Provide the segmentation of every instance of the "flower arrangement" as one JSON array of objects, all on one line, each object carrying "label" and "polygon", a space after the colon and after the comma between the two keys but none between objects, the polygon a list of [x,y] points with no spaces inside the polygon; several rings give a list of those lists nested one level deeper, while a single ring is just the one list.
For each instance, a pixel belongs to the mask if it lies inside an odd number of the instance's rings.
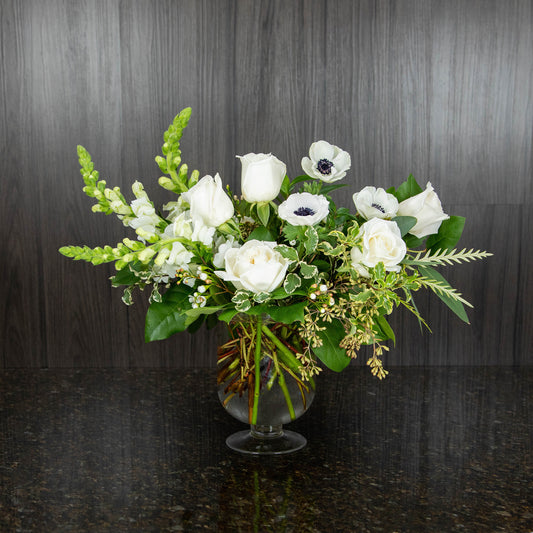
[{"label": "flower arrangement", "polygon": [[146,316],[145,341],[161,340],[181,331],[195,332],[205,322],[209,328],[219,320],[228,323],[231,340],[219,349],[220,383],[233,376],[227,388],[228,395],[250,393],[250,421],[257,420],[257,396],[262,384],[259,369],[264,352],[269,352],[270,363],[284,388],[280,366],[288,370],[302,388],[324,367],[341,372],[366,344],[374,347],[367,363],[378,379],[387,376],[380,357],[389,349],[384,342],[396,338],[386,318],[398,306],[406,307],[426,327],[412,296],[419,289],[432,290],[462,321],[469,322],[464,307],[469,305],[435,268],[491,256],[488,252],[455,248],[463,229],[465,218],[445,214],[439,199],[429,182],[423,190],[412,176],[395,188],[386,189],[367,186],[354,195],[352,209],[336,206],[329,193],[345,185],[339,183],[351,167],[349,153],[322,140],[313,143],[301,163],[304,173],[292,180],[287,176],[286,165],[273,155],[260,153],[238,156],[242,164],[241,195],[236,197],[223,183],[220,175],[202,177],[182,163],[180,140],[192,112],[189,107],[180,112],[165,133],[162,154],[155,159],[165,176],[159,179],[159,185],[178,196],[163,207],[164,215],[157,212],[140,182],[133,183],[134,201],[128,202],[118,187],[110,188],[100,178],[86,149],[77,146],[85,193],[96,200],[92,211],[115,215],[136,232],[136,239],[127,238],[113,247],[66,246],[59,250],[65,256],[98,264],[115,261],[117,272],[111,280],[114,287],[125,286],[123,302],[132,304],[132,289],[151,286],[150,304]]}]

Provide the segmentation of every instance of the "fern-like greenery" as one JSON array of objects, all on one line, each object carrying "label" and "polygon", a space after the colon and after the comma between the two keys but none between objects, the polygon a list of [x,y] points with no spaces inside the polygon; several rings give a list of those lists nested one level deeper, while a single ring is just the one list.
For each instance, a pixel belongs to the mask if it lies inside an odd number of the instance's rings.
[{"label": "fern-like greenery", "polygon": [[468,262],[485,258],[494,255],[489,252],[471,249],[467,252],[466,248],[459,252],[455,249],[451,250],[437,250],[434,254],[430,251],[421,251],[415,254],[412,258],[403,260],[403,263],[409,265],[431,266],[459,264],[464,262]]}]

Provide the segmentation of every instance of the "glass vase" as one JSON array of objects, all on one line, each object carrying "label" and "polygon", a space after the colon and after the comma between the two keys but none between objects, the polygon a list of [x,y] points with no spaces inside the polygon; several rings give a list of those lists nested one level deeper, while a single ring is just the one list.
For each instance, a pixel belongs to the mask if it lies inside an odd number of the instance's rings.
[{"label": "glass vase", "polygon": [[300,417],[311,406],[315,393],[315,382],[313,378],[303,379],[301,371],[302,365],[296,356],[301,348],[296,329],[286,325],[273,323],[263,317],[233,321],[230,325],[230,341],[218,348],[218,362],[217,375],[219,399],[227,412],[239,421],[250,425],[249,429],[237,432],[227,437],[226,444],[232,449],[242,453],[255,455],[292,453],[306,446],[306,438],[297,432],[284,429],[284,425]]}]

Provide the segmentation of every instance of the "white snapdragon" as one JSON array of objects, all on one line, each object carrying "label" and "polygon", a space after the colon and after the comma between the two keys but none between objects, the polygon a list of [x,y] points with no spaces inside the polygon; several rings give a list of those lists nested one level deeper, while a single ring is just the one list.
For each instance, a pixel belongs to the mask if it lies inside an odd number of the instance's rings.
[{"label": "white snapdragon", "polygon": [[312,143],[309,152],[309,157],[304,157],[300,163],[304,171],[308,176],[319,179],[327,183],[331,183],[343,178],[351,166],[351,159],[349,154],[338,147],[331,144],[323,140]]},{"label": "white snapdragon", "polygon": [[249,202],[267,202],[271,201],[277,197],[280,191],[281,185],[286,174],[286,165],[281,161],[271,154],[256,153],[250,153],[243,156],[237,156],[241,161],[242,166],[241,185],[241,191],[244,199]]},{"label": "white snapdragon", "polygon": [[224,268],[224,260],[225,254],[229,249],[234,248],[238,248],[239,246],[238,242],[236,242],[234,237],[230,235],[227,240],[223,237],[219,238],[215,244],[217,248],[217,251],[214,255],[213,259],[213,263],[216,268]]},{"label": "white snapdragon", "polygon": [[291,194],[278,208],[278,214],[281,219],[286,221],[295,226],[311,226],[320,222],[326,218],[329,213],[329,202],[325,196],[321,195],[314,195],[307,192]]},{"label": "white snapdragon", "polygon": [[397,214],[399,203],[395,196],[387,192],[382,188],[377,188],[372,186],[368,186],[353,195],[353,201],[359,214],[367,220],[374,218],[391,219]]},{"label": "white snapdragon", "polygon": [[[167,283],[169,279],[175,277],[177,270],[181,269],[188,270],[190,266],[190,262],[194,254],[188,250],[181,242],[176,241],[172,243],[171,248],[162,250],[156,259],[154,267],[154,272],[158,275],[160,280]],[[186,214],[182,213],[174,222],[166,227],[163,235],[168,239],[179,237],[189,238],[192,232],[190,221],[186,221]]]},{"label": "white snapdragon", "polygon": [[411,216],[416,218],[417,222],[415,226],[408,231],[419,238],[437,233],[443,220],[449,219],[449,215],[444,214],[441,203],[430,182],[426,184],[426,190],[401,202],[397,214],[401,216]]},{"label": "white snapdragon", "polygon": [[[361,264],[367,267],[375,267],[379,262],[383,263],[387,271],[399,272],[401,268],[399,264],[405,256],[406,252],[406,245],[401,236],[401,232],[396,222],[374,218],[362,225],[359,232],[362,236],[362,256],[358,254],[359,250],[355,247],[356,251],[352,249],[351,255],[354,266],[358,271],[356,265]],[[361,269],[360,274],[364,275]]]},{"label": "white snapdragon", "polygon": [[255,293],[264,292],[271,292],[280,286],[283,282],[290,262],[274,249],[278,243],[267,241],[249,240],[242,247],[228,249],[225,254],[224,262],[225,266],[225,271],[215,271],[216,275],[222,279],[230,282],[238,289],[245,289]]},{"label": "white snapdragon", "polygon": [[148,234],[156,234],[156,228],[161,220],[157,214],[153,205],[146,195],[145,195],[131,202],[131,208],[135,216],[135,218],[128,220],[128,225],[137,231],[140,230]]}]

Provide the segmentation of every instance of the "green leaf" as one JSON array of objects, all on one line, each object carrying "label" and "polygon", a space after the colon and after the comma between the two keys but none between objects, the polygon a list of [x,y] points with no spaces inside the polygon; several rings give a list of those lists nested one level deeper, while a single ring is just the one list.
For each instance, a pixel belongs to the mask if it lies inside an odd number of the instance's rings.
[{"label": "green leaf", "polygon": [[252,231],[246,240],[248,241],[252,240],[267,241],[271,241],[269,242],[275,241],[275,237],[272,234],[267,228],[263,226],[259,226]]},{"label": "green leaf", "polygon": [[293,226],[289,224],[288,224],[286,225],[285,225],[282,231],[287,241],[300,240],[301,236],[301,226]]},{"label": "green leaf", "polygon": [[330,323],[324,323],[327,329],[323,331],[318,332],[318,336],[322,339],[323,345],[313,349],[314,354],[329,368],[335,372],[339,372],[346,368],[350,362],[351,358],[347,356],[345,350],[339,347],[340,343],[345,336],[345,331],[343,326],[338,320],[334,320]]},{"label": "green leaf", "polygon": [[380,280],[384,280],[385,278],[386,272],[384,264],[382,262],[378,262],[378,264],[374,267],[373,272],[373,278],[378,281]]},{"label": "green leaf", "polygon": [[310,226],[305,230],[305,237],[304,244],[307,254],[311,254],[314,253],[317,247],[319,240],[317,232],[314,227]]},{"label": "green leaf", "polygon": [[[279,288],[270,293],[270,299],[273,300],[278,300],[287,298],[287,296],[289,296],[284,287],[279,287]],[[306,290],[300,290],[295,290],[289,295],[293,296],[299,295],[300,296],[304,296],[308,295]]]},{"label": "green leaf", "polygon": [[333,191],[347,186],[347,184],[335,184],[331,185],[323,186],[320,191],[320,194],[325,195]]},{"label": "green leaf", "polygon": [[[462,303],[443,293],[435,292],[440,299],[463,321],[468,324],[470,323],[465,309]],[[445,278],[437,271],[430,267],[419,266],[418,269],[420,273],[425,277],[442,283],[451,288],[451,287]]]},{"label": "green leaf", "polygon": [[368,299],[374,295],[373,291],[367,290],[363,291],[356,294],[351,293],[349,296],[351,301],[354,301],[362,303],[366,302]]},{"label": "green leaf", "polygon": [[412,175],[411,173],[406,181],[401,184],[395,191],[394,186],[386,191],[395,196],[399,202],[401,202],[408,198],[412,197],[424,191],[423,190]]},{"label": "green leaf", "polygon": [[408,248],[413,249],[417,248],[422,245],[425,239],[425,237],[423,238],[419,238],[413,235],[409,234],[404,237],[404,240]]},{"label": "green leaf", "polygon": [[173,285],[162,297],[162,302],[155,302],[150,305],[146,314],[145,329],[145,341],[147,342],[166,339],[175,333],[180,332],[185,330],[187,326],[187,314],[184,312],[191,309],[191,304],[188,299],[194,290],[183,285]]},{"label": "green leaf", "polygon": [[232,301],[235,305],[236,310],[240,312],[246,312],[251,306],[250,298],[250,294],[245,291],[237,291],[233,297],[232,296]]},{"label": "green leaf", "polygon": [[283,180],[280,189],[280,191],[286,199],[287,195],[288,196],[290,191],[289,190],[290,181],[288,176],[286,175]]},{"label": "green leaf", "polygon": [[400,229],[401,235],[403,237],[408,233],[410,229],[416,225],[417,220],[415,217],[407,216],[397,216],[392,219],[392,221],[396,222]]},{"label": "green leaf", "polygon": [[376,321],[387,339],[391,339],[395,345],[396,341],[395,339],[395,335],[392,329],[383,315],[382,316],[381,314],[376,317]]},{"label": "green leaf", "polygon": [[274,321],[286,324],[290,324],[303,321],[304,317],[304,311],[307,305],[307,302],[301,302],[287,306],[285,305],[264,304],[251,308],[247,314],[252,315],[266,314],[270,316]]},{"label": "green leaf", "polygon": [[268,226],[268,222],[270,217],[270,204],[265,202],[261,202],[257,204],[257,213],[258,217],[261,222],[265,227]]},{"label": "green leaf", "polygon": [[275,247],[275,250],[279,252],[283,257],[291,261],[297,262],[299,259],[298,254],[296,249],[289,246],[283,245],[279,245]]},{"label": "green leaf", "polygon": [[133,304],[132,293],[132,287],[127,287],[124,291],[122,298],[123,303],[128,306]]},{"label": "green leaf", "polygon": [[186,328],[188,332],[192,334],[196,333],[204,322],[206,317],[206,315],[200,315],[199,317],[190,324]]},{"label": "green leaf", "polygon": [[449,219],[442,221],[438,233],[428,237],[426,245],[427,249],[433,252],[440,250],[450,250],[454,248],[462,235],[465,223],[465,218],[458,216],[450,216]]},{"label": "green leaf", "polygon": [[125,268],[122,270],[118,271],[116,275],[110,278],[113,287],[117,287],[123,285],[133,285],[138,281],[138,277],[129,268]]},{"label": "green leaf", "polygon": [[231,308],[225,311],[224,311],[219,315],[218,319],[223,322],[230,323],[233,318],[239,312],[235,309]]},{"label": "green leaf", "polygon": [[253,300],[258,303],[263,303],[270,299],[270,293],[266,292],[258,292],[260,293],[255,293],[253,296]]},{"label": "green leaf", "polygon": [[219,311],[225,308],[225,306],[207,306],[203,307],[193,308],[185,310],[185,314],[187,315],[186,321],[187,327],[193,323],[201,316],[206,316],[217,313]]},{"label": "green leaf", "polygon": [[317,266],[313,265],[310,265],[306,263],[302,262],[300,265],[300,272],[303,277],[307,279],[312,279],[317,277],[318,275],[318,270]]},{"label": "green leaf", "polygon": [[311,180],[313,179],[306,175],[302,175],[293,179],[290,183],[289,187],[289,191],[292,192],[296,186],[298,184],[305,181],[313,181]]},{"label": "green leaf", "polygon": [[286,276],[283,286],[287,294],[292,294],[297,288],[301,286],[301,278],[297,275],[293,273],[291,273]]}]

